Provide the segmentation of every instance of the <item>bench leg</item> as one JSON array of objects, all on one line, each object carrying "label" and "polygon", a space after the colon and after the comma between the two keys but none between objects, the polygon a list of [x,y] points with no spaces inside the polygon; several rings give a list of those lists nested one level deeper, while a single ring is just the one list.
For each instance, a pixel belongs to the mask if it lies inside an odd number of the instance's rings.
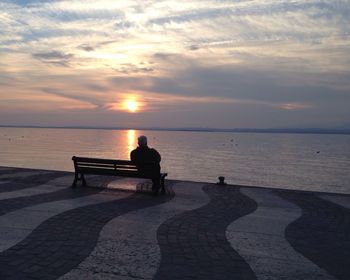
[{"label": "bench leg", "polygon": [[83,187],[86,187],[87,185],[83,172],[81,175],[82,183]]},{"label": "bench leg", "polygon": [[82,181],[82,186],[85,187],[87,186],[86,180],[83,173],[82,174],[81,172],[79,177],[79,173],[75,173],[74,181],[73,182],[71,187],[74,188],[77,186],[77,182],[80,181]]},{"label": "bench leg", "polygon": [[76,172],[75,175],[74,180],[71,186],[73,188],[77,187],[76,186],[76,184],[78,180],[78,175]]},{"label": "bench leg", "polygon": [[165,194],[165,177],[164,178],[162,175],[160,184],[161,186],[161,194]]}]

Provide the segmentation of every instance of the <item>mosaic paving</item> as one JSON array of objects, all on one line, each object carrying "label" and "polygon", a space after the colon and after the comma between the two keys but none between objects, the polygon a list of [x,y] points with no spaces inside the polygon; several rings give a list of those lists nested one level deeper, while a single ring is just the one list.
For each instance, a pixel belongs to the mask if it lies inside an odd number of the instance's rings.
[{"label": "mosaic paving", "polygon": [[350,196],[278,190],[174,181],[167,181],[168,195],[153,196],[149,193],[146,182],[111,177],[89,176],[89,188],[70,188],[73,177],[72,173],[10,168],[0,168],[0,279],[58,279],[62,280],[85,279],[119,279],[123,280],[142,279],[350,279]]}]

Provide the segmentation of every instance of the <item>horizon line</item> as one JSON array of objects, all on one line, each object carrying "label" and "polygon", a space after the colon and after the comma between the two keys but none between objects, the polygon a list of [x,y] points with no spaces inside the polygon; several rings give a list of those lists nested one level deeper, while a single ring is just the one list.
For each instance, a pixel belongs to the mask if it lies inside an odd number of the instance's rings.
[{"label": "horizon line", "polygon": [[112,130],[137,130],[160,131],[172,131],[207,132],[226,132],[249,133],[283,133],[316,134],[342,134],[346,135],[350,134],[350,128],[285,128],[226,128],[194,127],[179,127],[175,128],[153,127],[122,127],[100,126],[61,126],[39,125],[1,125],[0,123],[0,127],[17,128],[41,128],[64,129],[89,129]]}]

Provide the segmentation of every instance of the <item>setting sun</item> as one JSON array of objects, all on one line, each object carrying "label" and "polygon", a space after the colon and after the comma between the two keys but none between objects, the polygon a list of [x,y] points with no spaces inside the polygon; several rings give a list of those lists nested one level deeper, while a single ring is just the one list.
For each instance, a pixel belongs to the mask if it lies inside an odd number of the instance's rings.
[{"label": "setting sun", "polygon": [[121,102],[109,103],[107,107],[108,110],[121,111],[130,113],[134,113],[138,112],[142,110],[144,106],[144,102],[141,101],[139,97],[135,96],[129,96],[125,98],[122,98]]},{"label": "setting sun", "polygon": [[126,100],[125,102],[125,106],[128,111],[133,113],[138,111],[139,110],[139,106],[138,102],[137,102],[134,100]]}]

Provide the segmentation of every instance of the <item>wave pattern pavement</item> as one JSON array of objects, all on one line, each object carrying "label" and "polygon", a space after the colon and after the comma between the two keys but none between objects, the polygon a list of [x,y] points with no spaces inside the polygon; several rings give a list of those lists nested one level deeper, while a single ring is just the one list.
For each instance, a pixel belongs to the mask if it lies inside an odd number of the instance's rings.
[{"label": "wave pattern pavement", "polygon": [[179,214],[168,220],[160,226],[157,233],[160,247],[162,253],[162,257],[159,269],[154,279],[223,279],[234,278],[255,279],[255,275],[249,266],[243,259],[230,245],[225,236],[226,227],[233,221],[255,210],[256,204],[253,200],[242,194],[235,188],[224,188],[213,185],[208,185],[203,188],[210,198],[210,202],[206,205],[198,209]]},{"label": "wave pattern pavement", "polygon": [[286,238],[290,243],[294,249],[302,254],[314,263],[326,270],[330,274],[339,279],[347,280],[350,279],[350,210],[338,204],[326,200],[312,193],[299,193],[279,192],[280,196],[299,206],[302,210],[302,216],[298,219],[287,226],[286,231]]},{"label": "wave pattern pavement", "polygon": [[259,189],[245,189],[241,192],[257,202],[258,206],[256,211],[237,220],[228,227],[226,235],[232,246],[250,265],[259,280],[276,279],[307,279],[311,280],[326,279],[333,279],[330,275],[296,251],[293,248],[285,238],[285,230],[288,225],[298,219],[301,215],[301,210],[298,206],[283,199],[278,196],[271,191]]},{"label": "wave pattern pavement", "polygon": [[[231,186],[221,186],[191,182],[167,181],[167,185],[173,190],[171,194],[155,197],[148,194],[121,191],[126,183],[118,178],[97,176],[89,178],[89,184],[98,188],[83,188],[71,189],[72,174],[65,172],[53,172],[0,167],[0,213],[0,279],[58,279],[62,280],[85,279],[117,279],[121,280],[162,279],[350,279],[350,262],[350,197],[345,195],[325,194]],[[105,188],[111,182],[113,186],[120,185],[119,191]]]},{"label": "wave pattern pavement", "polygon": [[117,277],[125,280],[130,279],[152,279],[156,273],[161,259],[161,254],[157,239],[157,230],[161,224],[170,218],[180,213],[198,208],[208,203],[209,199],[207,195],[202,191],[203,184],[185,182],[174,184],[173,189],[177,194],[173,199],[165,203],[134,211],[118,217],[110,221],[102,230],[96,247],[89,257],[74,270],[65,275],[61,280],[76,279],[83,275],[84,278],[93,278],[97,273],[105,279],[117,279]]}]

